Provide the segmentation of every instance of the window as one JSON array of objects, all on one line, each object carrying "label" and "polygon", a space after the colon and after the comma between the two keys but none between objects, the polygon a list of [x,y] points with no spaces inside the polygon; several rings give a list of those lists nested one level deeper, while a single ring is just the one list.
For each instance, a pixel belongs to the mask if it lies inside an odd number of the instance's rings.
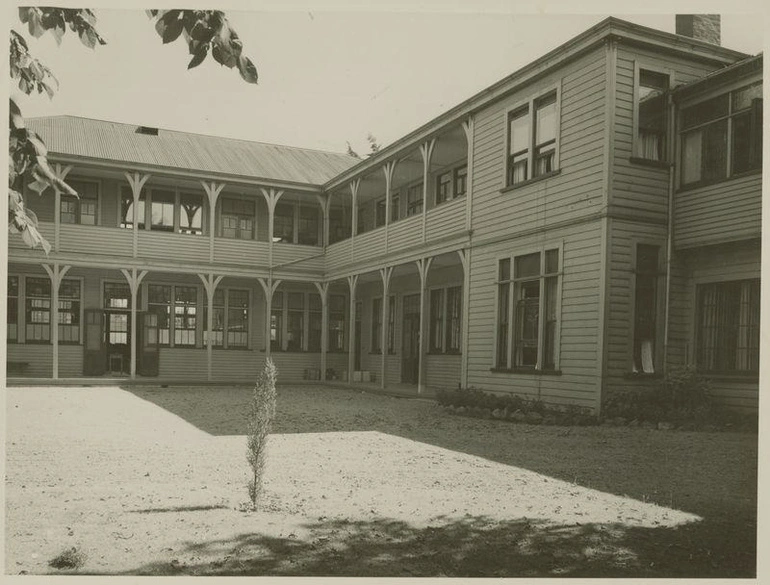
[{"label": "window", "polygon": [[289,204],[276,204],[274,212],[273,237],[273,242],[294,243],[294,207]]},{"label": "window", "polygon": [[430,291],[430,342],[429,351],[434,352],[438,352],[442,351],[443,337],[443,311],[444,289],[435,289]]},{"label": "window", "polygon": [[682,159],[681,182],[682,186],[705,184],[723,179],[731,175],[760,168],[762,157],[762,87],[760,82],[704,101],[683,109],[681,113],[681,143]]},{"label": "window", "polygon": [[304,293],[290,293],[287,293],[288,300],[287,329],[287,351],[302,351],[304,344],[304,319],[305,297]]},{"label": "window", "polygon": [[467,190],[467,165],[462,165],[454,170],[454,194],[455,198],[460,197],[465,195]]},{"label": "window", "polygon": [[345,329],[346,297],[343,295],[330,295],[329,300],[329,351],[343,351],[345,344]]},{"label": "window", "polygon": [[27,277],[25,281],[25,321],[26,325],[25,336],[27,343],[42,343],[50,341],[51,281],[47,278],[39,278]]},{"label": "window", "polygon": [[[105,282],[103,286],[104,308],[110,310],[107,314],[109,337],[107,341],[109,345],[124,345],[128,343],[129,316],[125,310],[130,309],[132,300],[130,289],[127,283],[117,283]],[[122,312],[113,312],[117,309]]]},{"label": "window", "polygon": [[[122,186],[121,191],[121,213],[120,228],[134,229],[134,203],[132,191],[129,187]],[[139,197],[138,203],[136,207],[136,220],[138,229],[145,229],[145,206],[146,192],[142,190]]]},{"label": "window", "polygon": [[396,297],[392,295],[389,298],[388,321],[388,341],[387,339],[388,347],[388,353],[391,354],[395,353],[395,329]]},{"label": "window", "polygon": [[381,339],[382,331],[382,298],[374,298],[372,301],[371,328],[371,351],[374,353],[380,353],[382,349]]},{"label": "window", "polygon": [[75,181],[70,180],[66,182],[78,193],[79,197],[75,197],[65,194],[61,194],[60,211],[60,222],[72,224],[95,225],[97,222],[98,183]]},{"label": "window", "polygon": [[199,194],[183,193],[180,196],[179,229],[179,233],[185,234],[198,235],[202,234],[203,202],[203,196]]},{"label": "window", "polygon": [[655,365],[658,281],[658,267],[660,247],[642,244],[637,244],[636,249],[634,325],[633,336],[633,371],[640,373],[654,373]]},{"label": "window", "polygon": [[63,279],[60,284],[58,299],[58,333],[59,343],[70,343],[77,344],[80,340],[80,322],[81,290],[80,281],[73,279]]},{"label": "window", "polygon": [[105,282],[103,287],[104,295],[104,309],[125,309],[127,310],[131,308],[131,294],[130,289],[127,283],[117,283]]},{"label": "window", "polygon": [[357,235],[362,234],[372,229],[369,224],[370,218],[369,210],[365,207],[358,207],[357,212],[358,216],[357,221]]},{"label": "window", "polygon": [[255,202],[249,200],[229,198],[222,199],[221,214],[221,231],[222,237],[237,239],[254,239],[255,235]]},{"label": "window", "polygon": [[637,120],[637,133],[635,143],[635,155],[640,158],[655,161],[663,161],[665,157],[666,119],[666,93],[669,88],[669,76],[662,73],[639,69],[638,92],[636,107]]},{"label": "window", "polygon": [[309,323],[308,346],[308,351],[317,352],[321,352],[322,320],[322,305],[320,295],[316,294],[309,294]]},{"label": "window", "polygon": [[697,364],[699,369],[710,372],[746,372],[757,373],[759,368],[759,351],[760,283],[759,279],[715,283],[698,286],[698,299]]},{"label": "window", "polygon": [[422,213],[423,205],[423,183],[419,183],[408,188],[407,193],[407,203],[406,216],[408,217]]},{"label": "window", "polygon": [[174,313],[174,342],[175,346],[196,346],[196,340],[197,313],[198,291],[197,287],[175,286],[174,289],[175,298]]},{"label": "window", "polygon": [[[549,249],[544,251],[514,257],[513,262],[508,258],[500,260],[498,265],[497,352],[495,363],[497,367],[530,370],[552,370],[556,369],[557,302],[559,275],[559,249]],[[514,273],[511,278],[511,265]]]},{"label": "window", "polygon": [[535,146],[534,153],[534,176],[539,176],[551,172],[555,169],[556,133],[556,93],[554,92],[535,101],[535,133],[534,142]]},{"label": "window", "polygon": [[[225,305],[225,291],[218,287],[215,291],[213,299],[212,326],[212,347],[223,347],[224,343]],[[203,342],[204,346],[208,346],[208,306],[206,302],[203,313]]]},{"label": "window", "polygon": [[461,313],[462,315],[462,288],[458,286],[456,287],[451,287],[446,290],[446,334],[445,351],[449,353],[455,353],[460,351]]},{"label": "window", "polygon": [[163,191],[153,189],[151,193],[150,212],[151,210],[151,230],[159,231],[174,232],[174,224],[175,193],[171,191]]},{"label": "window", "polygon": [[243,290],[229,289],[227,296],[227,321],[226,325],[227,335],[227,348],[246,348],[248,344],[249,318],[249,294],[247,290]]},{"label": "window", "polygon": [[453,174],[451,170],[438,175],[436,183],[436,196],[435,200],[437,205],[452,198],[452,190]]},{"label": "window", "polygon": [[385,225],[386,221],[386,201],[384,197],[375,202],[375,227],[379,227]]},{"label": "window", "polygon": [[299,210],[298,243],[301,244],[314,246],[319,244],[319,209],[315,206],[301,206]]},{"label": "window", "polygon": [[390,223],[395,222],[399,220],[401,216],[400,211],[400,196],[397,192],[391,195]]},{"label": "window", "polygon": [[349,238],[351,233],[351,220],[347,208],[341,207],[332,207],[329,211],[329,243],[331,244]]},{"label": "window", "polygon": [[498,270],[498,299],[497,324],[496,365],[501,368],[506,368],[509,364],[508,344],[509,330],[510,300],[511,274],[509,257],[499,261]]},{"label": "window", "polygon": [[[508,141],[507,184],[510,186],[554,171],[556,167],[556,141],[558,120],[556,91],[534,100],[527,105],[511,112],[508,116]],[[534,112],[534,132],[531,125],[531,112]]]},{"label": "window", "polygon": [[283,322],[283,292],[275,292],[272,297],[271,310],[270,339],[271,347],[271,351],[279,351],[283,350],[282,340]]},{"label": "window", "polygon": [[169,346],[171,337],[171,308],[172,286],[168,285],[148,284],[148,312],[156,314],[158,319],[158,343],[162,346]]},{"label": "window", "polygon": [[14,342],[18,340],[18,310],[19,288],[19,276],[8,276],[7,289],[7,322],[6,335],[7,341],[12,341]]}]

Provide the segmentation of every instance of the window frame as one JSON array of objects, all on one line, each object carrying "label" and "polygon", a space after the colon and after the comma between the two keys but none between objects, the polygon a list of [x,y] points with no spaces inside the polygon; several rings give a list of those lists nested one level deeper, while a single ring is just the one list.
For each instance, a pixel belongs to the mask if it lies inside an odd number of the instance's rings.
[{"label": "window frame", "polygon": [[[759,312],[760,346],[762,333],[761,322],[761,277],[759,273],[752,272],[741,274],[734,274],[716,277],[703,277],[694,279],[693,284],[692,297],[693,341],[691,361],[699,372],[709,377],[718,377],[755,378],[759,375],[759,370],[708,370],[703,368],[699,362],[700,347],[702,332],[700,306],[702,287],[725,285],[736,283],[756,281],[759,285]],[[758,368],[761,368],[761,350],[758,357]]]},{"label": "window frame", "polygon": [[[631,276],[630,285],[630,302],[629,329],[631,333],[628,359],[630,366],[629,370],[632,374],[642,376],[653,376],[658,375],[663,371],[664,355],[663,349],[664,343],[665,311],[660,309],[665,307],[666,273],[665,269],[666,253],[666,240],[661,240],[641,238],[631,238],[631,262],[629,267]],[[658,247],[657,269],[655,273],[655,302],[653,364],[653,372],[645,372],[637,367],[635,352],[637,315],[638,249],[640,245]]]},{"label": "window frame", "polygon": [[[62,193],[60,197],[59,223],[63,225],[101,225],[102,197],[102,181],[99,179],[94,179],[75,177],[66,179],[66,182],[72,186],[71,183],[78,184],[77,183],[95,185],[95,194],[93,198],[83,198],[81,193],[78,191],[79,197],[70,196],[66,194]],[[70,200],[74,201],[76,208],[76,221],[72,222],[61,222],[61,204]],[[94,224],[82,223],[82,203],[84,199],[93,199],[95,203],[94,220]]]},{"label": "window frame", "polygon": [[[346,351],[348,332],[348,322],[349,302],[348,297],[344,294],[335,294],[329,293],[328,304],[328,320],[327,329],[328,343],[327,352],[338,353],[342,353]],[[342,330],[341,330],[342,344],[338,348],[336,342],[332,348],[332,340],[333,338],[332,331],[336,334],[340,333],[336,329],[332,329],[332,322],[339,320],[332,317],[342,315]],[[342,300],[342,310],[333,310],[332,296]]]},{"label": "window frame", "polygon": [[[512,253],[495,255],[494,260],[495,273],[493,282],[495,289],[493,312],[494,332],[491,371],[527,374],[560,374],[562,311],[562,297],[564,273],[564,240],[552,240],[539,245],[522,246]],[[535,253],[540,253],[540,270],[537,278],[539,282],[538,343],[537,362],[534,368],[527,366],[516,366],[515,361],[516,343],[514,343],[517,326],[516,315],[517,283],[534,280],[534,276],[518,277],[515,270],[515,259]],[[555,309],[556,322],[554,334],[554,364],[552,369],[542,369],[542,363],[544,352],[546,319],[544,318],[545,304],[545,280],[553,277],[557,278],[555,290]],[[498,341],[501,325],[498,318],[500,307],[500,295],[501,285],[508,285],[508,294],[506,348],[505,362],[501,364]],[[545,273],[546,251],[558,250],[559,269],[553,273]],[[499,277],[499,261],[508,259],[510,263],[510,278],[502,282]]]},{"label": "window frame", "polygon": [[[255,199],[230,193],[224,193],[218,198],[217,205],[217,215],[216,220],[217,228],[216,232],[218,237],[235,240],[254,241],[258,240],[257,200]],[[250,217],[247,213],[234,212],[225,212],[225,201],[234,201],[240,203],[246,202],[253,204],[253,213]],[[237,237],[228,235],[225,235],[224,217],[232,217],[238,219]],[[250,219],[252,223],[251,234],[251,238],[244,238],[240,236],[242,230],[239,223],[243,219]]]},{"label": "window frame", "polygon": [[639,99],[642,70],[657,74],[668,76],[668,93],[674,88],[677,82],[675,70],[663,66],[659,64],[642,60],[634,60],[634,73],[632,93],[632,116],[631,157],[645,163],[666,164],[672,157],[673,147],[669,140],[672,121],[668,117],[668,107],[664,107],[664,143],[660,161],[644,158],[638,137],[639,131]]},{"label": "window frame", "polygon": [[[735,81],[725,85],[716,90],[679,103],[677,107],[676,139],[677,147],[675,155],[677,171],[676,181],[677,185],[677,191],[683,191],[711,185],[734,178],[762,172],[762,156],[758,157],[758,163],[745,170],[734,172],[733,132],[734,128],[733,120],[747,112],[751,113],[751,106],[746,110],[740,110],[736,113],[733,107],[733,94],[739,90],[758,84],[764,89],[763,78],[753,77],[749,82],[745,79]],[[726,138],[725,175],[721,177],[704,179],[702,175],[704,164],[701,160],[701,179],[684,183],[684,138],[687,134],[710,127],[723,121],[726,123]],[[727,96],[727,114],[683,129],[683,112],[690,108],[723,96]]]},{"label": "window frame", "polygon": [[[7,297],[6,334],[6,343],[20,343],[20,333],[22,328],[23,318],[20,320],[20,308],[25,304],[19,301],[24,298],[22,289],[24,277],[18,274],[7,274],[7,281],[6,285]],[[10,294],[11,290],[10,285],[11,278],[16,280],[16,295]],[[14,325],[15,329],[14,336],[9,338],[10,325]],[[11,311],[11,300],[15,299],[15,311]],[[13,323],[9,320],[13,316]]]},{"label": "window frame", "polygon": [[[561,137],[562,81],[561,78],[539,88],[526,98],[521,98],[505,108],[502,115],[504,128],[503,139],[504,164],[502,166],[502,181],[503,189],[514,188],[534,180],[547,177],[559,172],[561,167],[560,154]],[[539,143],[536,133],[535,104],[548,98],[551,94],[555,94],[555,131],[553,168],[546,173],[535,174],[536,169],[535,150],[544,143]],[[528,117],[527,168],[524,179],[517,181],[509,181],[511,165],[511,138],[510,123],[521,111],[525,111]]]}]

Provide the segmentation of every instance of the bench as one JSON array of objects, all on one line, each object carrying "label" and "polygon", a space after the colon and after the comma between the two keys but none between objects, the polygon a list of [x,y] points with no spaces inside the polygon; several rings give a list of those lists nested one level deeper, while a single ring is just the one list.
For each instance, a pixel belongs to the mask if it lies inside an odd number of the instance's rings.
[{"label": "bench", "polygon": [[24,375],[28,370],[30,365],[29,362],[17,361],[8,361],[6,365],[6,375]]}]

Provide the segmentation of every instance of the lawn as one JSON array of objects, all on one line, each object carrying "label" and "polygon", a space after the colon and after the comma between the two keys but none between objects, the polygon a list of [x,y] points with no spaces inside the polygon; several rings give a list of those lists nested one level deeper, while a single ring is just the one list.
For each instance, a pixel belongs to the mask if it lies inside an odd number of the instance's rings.
[{"label": "lawn", "polygon": [[[430,401],[397,398],[326,387],[279,387],[277,415],[271,438],[262,509],[246,512],[245,414],[250,392],[248,388],[157,387],[11,388],[6,392],[6,574],[227,575],[560,577],[567,576],[658,577],[752,577],[756,570],[756,434],[659,431],[624,427],[544,427],[452,416]],[[74,546],[84,557],[77,569],[53,569],[48,562]]]}]

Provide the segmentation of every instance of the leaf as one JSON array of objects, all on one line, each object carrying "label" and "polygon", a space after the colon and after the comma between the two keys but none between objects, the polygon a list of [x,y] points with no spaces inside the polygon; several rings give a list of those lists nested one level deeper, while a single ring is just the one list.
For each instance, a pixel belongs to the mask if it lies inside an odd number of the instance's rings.
[{"label": "leaf", "polygon": [[208,53],[209,48],[209,44],[201,44],[197,49],[192,59],[188,65],[188,70],[198,66],[199,64],[203,62]]},{"label": "leaf", "polygon": [[19,107],[14,98],[10,96],[9,101],[9,107],[10,123],[11,129],[20,129],[25,128],[25,123]]},{"label": "leaf", "polygon": [[47,149],[42,139],[38,134],[32,132],[28,132],[27,139],[33,147],[38,157],[45,157],[47,154]]},{"label": "leaf", "polygon": [[34,7],[29,9],[28,22],[29,31],[32,36],[39,39],[45,32],[45,28],[42,23],[41,12],[39,8]]},{"label": "leaf", "polygon": [[39,178],[35,178],[35,180],[28,184],[28,188],[36,192],[41,196],[45,189],[49,187],[49,183]]},{"label": "leaf", "polygon": [[258,81],[258,75],[256,67],[250,59],[242,55],[238,56],[238,68],[242,78],[249,83],[254,83],[255,85]]},{"label": "leaf", "polygon": [[164,45],[165,44],[175,41],[180,35],[182,31],[183,27],[181,20],[172,20],[165,28],[162,37]]}]

